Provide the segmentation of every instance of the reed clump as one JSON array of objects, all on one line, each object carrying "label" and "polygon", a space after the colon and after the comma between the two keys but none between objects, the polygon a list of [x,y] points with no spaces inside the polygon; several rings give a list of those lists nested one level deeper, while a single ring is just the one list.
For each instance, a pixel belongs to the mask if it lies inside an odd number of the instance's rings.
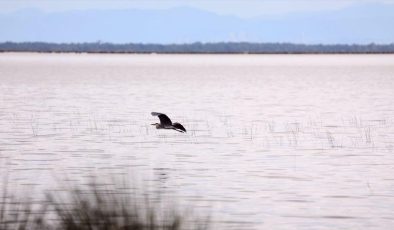
[{"label": "reed clump", "polygon": [[72,189],[53,192],[48,192],[42,202],[36,203],[28,200],[23,202],[15,197],[9,195],[5,188],[0,205],[0,230],[39,230],[51,229],[62,230],[164,230],[204,230],[209,229],[209,217],[202,218],[194,216],[191,212],[179,211],[173,203],[165,201],[160,198],[153,199],[146,193],[139,193],[135,191],[103,186],[97,183],[92,183],[87,186],[80,187]]}]

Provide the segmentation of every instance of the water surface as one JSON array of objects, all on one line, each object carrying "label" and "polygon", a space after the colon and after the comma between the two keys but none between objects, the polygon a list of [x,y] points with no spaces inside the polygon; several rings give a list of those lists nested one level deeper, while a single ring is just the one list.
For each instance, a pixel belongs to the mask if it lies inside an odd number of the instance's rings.
[{"label": "water surface", "polygon": [[[25,54],[3,53],[0,57],[0,173],[8,173],[13,185],[20,191],[38,191],[52,188],[56,180],[65,176],[70,180],[79,183],[91,175],[123,175],[130,172],[143,180],[160,186],[163,191],[174,194],[180,201],[210,210],[217,225],[224,229],[392,229],[394,221],[394,55],[112,55],[80,54]],[[158,119],[149,114],[153,111],[167,113],[173,120],[182,123],[189,132],[185,134],[167,130],[157,130],[149,125]]]}]

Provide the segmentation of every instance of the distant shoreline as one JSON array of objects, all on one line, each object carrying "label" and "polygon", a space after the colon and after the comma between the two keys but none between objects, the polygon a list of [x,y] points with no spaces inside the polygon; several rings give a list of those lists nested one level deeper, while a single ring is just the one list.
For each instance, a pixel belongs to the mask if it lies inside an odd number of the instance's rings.
[{"label": "distant shoreline", "polygon": [[258,43],[236,42],[203,43],[173,44],[143,44],[137,43],[119,44],[95,42],[96,43],[57,43],[35,42],[4,42],[0,44],[0,52],[22,52],[45,53],[83,53],[106,54],[394,54],[394,43],[390,44],[368,44],[364,45],[356,44],[334,44],[330,45],[324,44],[309,44],[277,43]]},{"label": "distant shoreline", "polygon": [[384,52],[380,53],[376,52],[376,53],[371,52],[359,53],[323,53],[319,52],[315,53],[309,53],[305,52],[305,53],[300,52],[294,53],[220,53],[216,52],[216,53],[212,52],[208,53],[196,52],[195,53],[191,52],[188,53],[184,52],[174,53],[176,52],[170,52],[166,53],[162,52],[158,53],[154,52],[75,52],[71,51],[67,52],[50,52],[30,51],[0,51],[0,54],[12,53],[29,54],[27,53],[36,54],[82,54],[80,55],[87,54],[98,54],[109,55],[113,54],[128,55],[132,54],[135,55],[393,55],[394,52]]}]

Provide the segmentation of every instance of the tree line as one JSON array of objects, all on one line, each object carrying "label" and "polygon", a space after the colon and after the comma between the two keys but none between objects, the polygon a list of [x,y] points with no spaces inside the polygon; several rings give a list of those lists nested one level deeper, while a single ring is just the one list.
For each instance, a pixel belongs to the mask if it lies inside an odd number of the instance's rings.
[{"label": "tree line", "polygon": [[203,53],[216,53],[231,54],[240,53],[263,54],[286,54],[309,53],[313,54],[338,53],[394,53],[394,43],[388,44],[333,44],[329,45],[323,44],[313,44],[271,43],[228,42],[206,43],[197,42],[186,44],[147,44],[137,43],[119,44],[98,42],[86,43],[58,43],[36,42],[4,42],[0,44],[0,52],[62,52],[85,53]]}]

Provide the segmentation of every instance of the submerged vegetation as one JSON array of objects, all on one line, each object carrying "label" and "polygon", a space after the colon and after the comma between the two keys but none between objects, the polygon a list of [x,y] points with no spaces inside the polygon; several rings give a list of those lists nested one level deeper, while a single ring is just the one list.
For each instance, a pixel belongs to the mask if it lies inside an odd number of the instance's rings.
[{"label": "submerged vegetation", "polygon": [[6,187],[3,190],[0,206],[0,230],[7,230],[15,229],[24,230],[58,229],[77,230],[93,229],[96,230],[114,230],[118,229],[127,230],[180,230],[184,229],[197,230],[204,230],[209,228],[209,222],[207,218],[198,218],[187,212],[176,211],[176,206],[172,202],[167,203],[161,199],[154,199],[135,190],[125,187],[117,188],[113,185],[90,183],[89,185],[80,187],[66,191],[49,192],[45,194],[45,198],[39,202],[28,199],[23,201],[19,198],[10,194]]}]

